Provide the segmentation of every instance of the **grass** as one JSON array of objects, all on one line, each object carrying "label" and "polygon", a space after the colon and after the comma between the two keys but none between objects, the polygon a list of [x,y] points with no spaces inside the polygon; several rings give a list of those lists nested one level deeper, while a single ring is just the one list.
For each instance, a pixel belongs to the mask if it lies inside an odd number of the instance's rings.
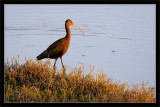
[{"label": "grass", "polygon": [[[84,66],[83,64],[79,67],[72,68],[67,66],[66,68],[60,71],[56,70],[55,71],[51,65],[50,60],[48,60],[45,62],[29,60],[25,60],[24,64],[18,64],[19,58],[12,58],[11,63],[10,65],[9,61],[5,62],[4,67],[4,90],[5,88],[4,95],[4,101],[7,102],[63,102],[117,102],[146,102],[153,103],[156,101],[155,96],[155,89],[156,88],[152,87],[147,88],[147,84],[141,83],[143,84],[137,85],[133,84],[132,86],[128,86],[126,83],[114,82],[106,75],[97,71],[94,71],[94,67],[90,67],[90,73],[86,75],[84,75]],[[66,74],[66,69],[70,70],[69,74]]]}]

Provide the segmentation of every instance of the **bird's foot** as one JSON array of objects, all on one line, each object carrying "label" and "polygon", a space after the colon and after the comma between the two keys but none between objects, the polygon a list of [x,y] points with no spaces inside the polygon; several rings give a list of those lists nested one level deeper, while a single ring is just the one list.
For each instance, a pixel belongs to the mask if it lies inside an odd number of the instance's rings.
[{"label": "bird's foot", "polygon": [[62,71],[63,75],[66,75],[66,68],[64,67],[62,67]]},{"label": "bird's foot", "polygon": [[53,70],[56,71],[57,69],[57,67],[55,66],[53,66]]},{"label": "bird's foot", "polygon": [[62,66],[62,71],[66,71],[66,67]]}]

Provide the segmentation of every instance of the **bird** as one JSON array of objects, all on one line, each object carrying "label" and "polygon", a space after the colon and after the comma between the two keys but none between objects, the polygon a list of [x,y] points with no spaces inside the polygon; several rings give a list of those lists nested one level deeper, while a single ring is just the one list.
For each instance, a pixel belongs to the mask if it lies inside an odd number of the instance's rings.
[{"label": "bird", "polygon": [[73,23],[71,19],[67,19],[65,22],[66,36],[54,42],[45,50],[39,55],[36,57],[39,61],[40,60],[46,58],[55,59],[54,66],[53,66],[55,69],[57,59],[60,58],[61,60],[62,67],[64,68],[63,62],[62,60],[62,56],[66,53],[68,49],[70,44],[71,34],[70,26],[72,25],[78,28],[83,34],[83,36],[85,36],[84,33],[80,27]]}]

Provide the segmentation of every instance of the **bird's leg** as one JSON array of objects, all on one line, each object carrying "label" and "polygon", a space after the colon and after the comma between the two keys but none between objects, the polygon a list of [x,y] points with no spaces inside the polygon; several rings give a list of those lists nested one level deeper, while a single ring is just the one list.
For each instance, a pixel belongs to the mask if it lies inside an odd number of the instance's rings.
[{"label": "bird's leg", "polygon": [[66,74],[66,69],[64,67],[62,59],[62,55],[60,58],[61,59],[62,67],[62,73],[64,77]]},{"label": "bird's leg", "polygon": [[56,58],[55,61],[53,68],[54,66],[54,70],[55,68],[56,62],[58,58]]},{"label": "bird's leg", "polygon": [[62,56],[60,58],[61,60],[62,66],[64,69],[63,61],[62,60]]}]

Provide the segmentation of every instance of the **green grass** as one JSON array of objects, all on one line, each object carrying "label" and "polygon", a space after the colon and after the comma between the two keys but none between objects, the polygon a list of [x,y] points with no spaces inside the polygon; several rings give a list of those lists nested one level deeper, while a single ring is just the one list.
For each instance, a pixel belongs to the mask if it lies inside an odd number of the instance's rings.
[{"label": "green grass", "polygon": [[[147,84],[141,83],[143,84],[137,85],[133,84],[132,86],[128,86],[126,83],[114,82],[106,75],[103,73],[98,72],[100,71],[95,71],[93,66],[90,69],[90,73],[86,75],[84,75],[84,66],[83,64],[79,67],[72,68],[67,66],[62,71],[54,70],[49,59],[45,62],[29,60],[25,60],[24,64],[18,64],[19,58],[13,58],[10,64],[7,60],[4,65],[4,80],[5,78],[4,84],[5,88],[4,95],[4,101],[7,102],[133,102],[152,102],[154,103],[156,101],[155,96],[155,87],[151,87],[147,88]],[[66,74],[66,68],[69,72],[69,74]]]}]

